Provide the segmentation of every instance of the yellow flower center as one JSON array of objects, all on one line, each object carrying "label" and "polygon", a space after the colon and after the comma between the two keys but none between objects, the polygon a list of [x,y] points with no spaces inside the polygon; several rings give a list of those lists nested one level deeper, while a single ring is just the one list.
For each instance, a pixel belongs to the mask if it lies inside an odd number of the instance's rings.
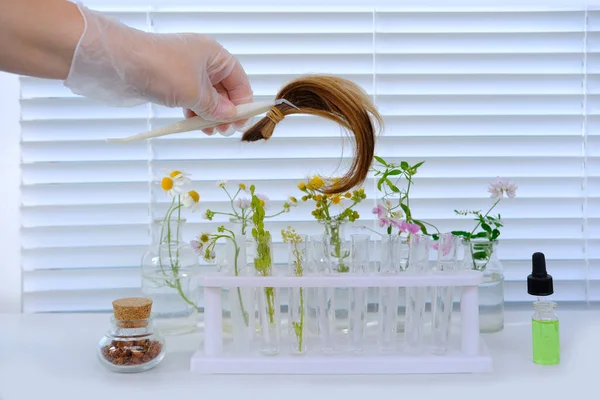
[{"label": "yellow flower center", "polygon": [[331,200],[333,204],[340,204],[341,200],[341,196],[338,194],[337,194],[333,196]]},{"label": "yellow flower center", "polygon": [[306,189],[306,184],[304,182],[300,182],[297,187],[298,187],[298,189],[303,191],[304,190]]},{"label": "yellow flower center", "polygon": [[188,192],[189,197],[191,197],[194,202],[197,203],[199,202],[200,198],[199,194],[194,190],[192,190]]},{"label": "yellow flower center", "polygon": [[204,233],[200,235],[200,241],[205,243],[209,241],[209,237],[208,234]]},{"label": "yellow flower center", "polygon": [[180,175],[182,175],[181,171],[177,170],[172,171],[169,175],[171,178],[175,178]]},{"label": "yellow flower center", "polygon": [[161,187],[164,191],[168,191],[172,189],[174,185],[174,180],[168,177],[164,177],[161,182]]},{"label": "yellow flower center", "polygon": [[240,183],[239,185],[240,189],[245,190],[247,190],[247,188],[245,184],[244,183]]}]

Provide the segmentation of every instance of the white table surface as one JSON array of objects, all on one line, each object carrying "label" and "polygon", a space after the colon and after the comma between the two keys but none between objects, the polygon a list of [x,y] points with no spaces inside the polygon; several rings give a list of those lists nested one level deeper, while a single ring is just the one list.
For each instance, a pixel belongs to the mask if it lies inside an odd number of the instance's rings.
[{"label": "white table surface", "polygon": [[97,361],[95,352],[98,341],[108,327],[107,315],[32,314],[0,315],[0,400],[55,399],[59,400],[118,399],[260,399],[314,400],[379,399],[459,399],[493,399],[536,400],[598,398],[600,386],[600,312],[596,310],[563,311],[559,314],[561,321],[562,363],[557,366],[538,366],[531,361],[530,311],[507,312],[505,330],[499,333],[483,336],[493,355],[495,372],[491,374],[360,376],[203,376],[189,373],[189,358],[202,341],[199,333],[168,338],[169,352],[161,364],[153,370],[137,374],[120,374],[109,372]]}]

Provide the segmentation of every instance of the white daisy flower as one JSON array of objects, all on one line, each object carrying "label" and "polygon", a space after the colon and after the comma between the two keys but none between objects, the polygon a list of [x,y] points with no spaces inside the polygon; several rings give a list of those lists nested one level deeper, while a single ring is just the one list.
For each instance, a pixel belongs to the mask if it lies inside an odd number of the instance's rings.
[{"label": "white daisy flower", "polygon": [[189,208],[193,211],[195,211],[199,208],[200,204],[199,205],[200,198],[199,194],[194,190],[191,190],[184,194],[183,199],[183,205],[188,208]]}]

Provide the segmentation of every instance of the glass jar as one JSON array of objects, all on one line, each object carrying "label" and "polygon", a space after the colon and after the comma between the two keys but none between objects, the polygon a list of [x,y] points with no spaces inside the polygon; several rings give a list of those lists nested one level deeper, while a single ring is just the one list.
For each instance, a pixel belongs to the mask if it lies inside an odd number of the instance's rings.
[{"label": "glass jar", "polygon": [[504,272],[502,264],[497,256],[498,241],[476,240],[463,240],[464,252],[464,268],[483,272],[483,281],[479,286],[479,310],[480,332],[485,333],[491,333],[503,330],[504,324]]},{"label": "glass jar", "polygon": [[113,301],[114,314],[111,318],[111,328],[99,341],[97,354],[102,364],[109,369],[116,372],[129,373],[145,371],[154,367],[160,363],[165,355],[165,340],[159,333],[155,332],[151,317],[152,300],[145,298],[125,298]]},{"label": "glass jar", "polygon": [[171,220],[155,220],[152,231],[152,242],[150,248],[142,257],[142,293],[153,300],[153,310],[152,317],[158,330],[167,335],[187,333],[196,329],[197,323],[197,311],[196,296],[197,284],[196,280],[199,270],[198,256],[187,242],[182,241],[182,236],[185,219],[173,219]]}]

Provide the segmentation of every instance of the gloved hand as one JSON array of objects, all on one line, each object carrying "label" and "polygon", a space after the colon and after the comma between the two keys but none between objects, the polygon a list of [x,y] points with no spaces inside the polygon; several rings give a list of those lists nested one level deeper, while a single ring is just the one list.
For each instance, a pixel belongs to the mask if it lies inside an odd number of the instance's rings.
[{"label": "gloved hand", "polygon": [[[157,34],[144,32],[127,26],[102,14],[88,9],[79,4],[79,9],[85,19],[85,28],[75,52],[69,74],[64,84],[74,93],[119,106],[132,106],[142,104],[148,101],[167,106],[184,108],[185,117],[196,115],[211,121],[225,121],[234,117],[236,105],[252,102],[253,94],[246,73],[236,58],[213,39],[204,35],[190,33],[172,34]],[[218,131],[231,133],[231,129],[241,129],[247,121],[237,121],[233,125],[223,124],[217,127]],[[208,134],[214,133],[212,128],[203,131]]]}]

